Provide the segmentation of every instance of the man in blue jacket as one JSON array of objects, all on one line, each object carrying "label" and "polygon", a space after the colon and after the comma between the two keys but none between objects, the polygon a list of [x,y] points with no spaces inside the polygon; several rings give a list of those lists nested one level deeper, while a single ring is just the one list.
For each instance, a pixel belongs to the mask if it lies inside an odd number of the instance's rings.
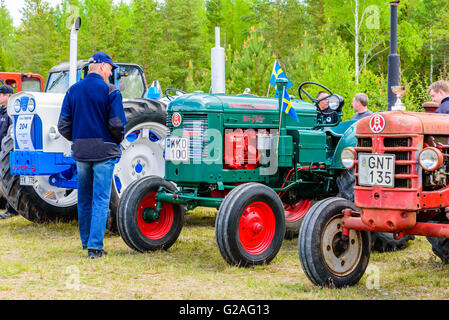
[{"label": "man in blue jacket", "polygon": [[103,241],[109,210],[110,193],[114,166],[121,154],[120,149],[120,144],[124,137],[126,119],[121,94],[118,88],[108,82],[109,77],[117,66],[107,54],[102,52],[97,52],[89,60],[89,74],[82,80],[70,87],[65,96],[58,124],[58,130],[65,138],[73,142],[72,147],[73,157],[76,161],[78,177],[78,208],[79,230],[83,249],[88,249],[88,257],[97,258],[108,253],[103,248]]}]

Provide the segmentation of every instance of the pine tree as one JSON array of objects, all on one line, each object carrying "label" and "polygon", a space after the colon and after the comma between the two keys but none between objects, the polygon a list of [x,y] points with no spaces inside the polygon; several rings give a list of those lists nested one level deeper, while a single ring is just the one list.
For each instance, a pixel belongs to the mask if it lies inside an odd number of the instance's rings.
[{"label": "pine tree", "polygon": [[56,19],[56,13],[54,9],[50,7],[46,1],[38,0],[25,0],[24,8],[22,10],[22,22],[16,37],[20,49],[15,54],[16,63],[19,67],[21,72],[31,72],[38,73],[46,77],[50,68],[58,62],[59,58],[59,37],[55,23]]},{"label": "pine tree", "polygon": [[242,93],[246,88],[250,89],[252,94],[261,95],[266,95],[274,61],[274,56],[272,50],[271,44],[264,39],[265,38],[252,27],[250,36],[245,41],[241,50],[234,52],[234,56],[232,61],[227,69],[228,76],[226,78],[231,80],[226,85],[228,93]]}]

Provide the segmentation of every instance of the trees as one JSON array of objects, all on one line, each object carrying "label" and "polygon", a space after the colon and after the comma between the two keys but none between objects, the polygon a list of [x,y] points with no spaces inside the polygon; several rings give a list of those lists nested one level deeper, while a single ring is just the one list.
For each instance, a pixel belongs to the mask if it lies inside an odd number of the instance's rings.
[{"label": "trees", "polygon": [[[386,86],[387,61],[389,42],[389,3],[382,0],[129,0],[62,0],[59,6],[52,8],[46,0],[26,0],[23,10],[23,19],[16,31],[4,1],[0,0],[0,67],[13,71],[39,72],[45,75],[50,67],[69,58],[70,21],[78,13],[82,19],[82,27],[79,33],[79,59],[86,59],[99,50],[105,51],[118,61],[138,63],[142,66],[149,81],[158,79],[163,87],[209,91],[210,81],[210,49],[214,46],[214,26],[220,26],[222,44],[226,49],[227,93],[241,93],[247,86],[255,93],[265,95],[275,55],[294,84],[307,80],[314,80],[326,84],[345,96],[348,102],[355,90],[367,92],[380,107],[386,98],[385,88],[378,90],[375,86]],[[398,47],[401,58],[401,81],[411,87],[404,97],[417,104],[426,97],[421,91],[431,81],[446,77],[449,61],[449,40],[446,24],[449,19],[449,2],[435,0],[409,0],[399,5]]]}]

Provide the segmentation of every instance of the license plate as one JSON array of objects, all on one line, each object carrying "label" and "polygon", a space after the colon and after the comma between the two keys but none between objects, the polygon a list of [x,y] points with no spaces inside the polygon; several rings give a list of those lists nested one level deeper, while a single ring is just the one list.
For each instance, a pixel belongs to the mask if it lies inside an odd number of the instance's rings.
[{"label": "license plate", "polygon": [[35,177],[33,176],[29,176],[21,175],[20,178],[20,185],[29,186],[34,186],[35,181]]},{"label": "license plate", "polygon": [[362,186],[375,186],[394,187],[394,183],[395,155],[387,154],[358,154],[358,184]]},{"label": "license plate", "polygon": [[174,161],[187,162],[189,161],[189,155],[190,143],[188,138],[180,137],[170,137],[166,139],[166,149],[165,154],[166,160]]}]

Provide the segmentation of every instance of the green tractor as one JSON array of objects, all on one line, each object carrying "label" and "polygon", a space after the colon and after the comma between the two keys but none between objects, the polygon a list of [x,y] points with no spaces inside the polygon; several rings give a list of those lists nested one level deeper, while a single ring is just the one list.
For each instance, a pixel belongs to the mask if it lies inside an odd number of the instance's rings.
[{"label": "green tractor", "polygon": [[[210,207],[218,209],[215,225],[216,242],[223,258],[231,265],[246,266],[269,263],[278,253],[285,235],[297,235],[300,224],[312,201],[350,191],[343,189],[352,187],[347,171],[341,164],[340,153],[346,146],[354,146],[356,142],[354,134],[355,121],[341,121],[341,111],[345,101],[323,85],[307,81],[298,87],[299,99],[291,101],[299,122],[279,111],[283,100],[246,94],[236,95],[194,93],[184,95],[171,102],[167,109],[167,123],[168,131],[165,146],[165,178],[150,176],[132,182],[121,196],[117,210],[117,222],[119,233],[126,244],[133,249],[142,252],[169,248],[177,239],[182,229],[185,211],[199,207]],[[323,99],[329,99],[329,109],[338,114],[339,121],[331,125],[320,124],[317,115],[321,112],[317,105]],[[327,96],[319,100],[312,98],[309,85],[328,92]],[[277,86],[280,98],[286,83],[279,78]],[[306,97],[312,101],[305,103]]]}]

